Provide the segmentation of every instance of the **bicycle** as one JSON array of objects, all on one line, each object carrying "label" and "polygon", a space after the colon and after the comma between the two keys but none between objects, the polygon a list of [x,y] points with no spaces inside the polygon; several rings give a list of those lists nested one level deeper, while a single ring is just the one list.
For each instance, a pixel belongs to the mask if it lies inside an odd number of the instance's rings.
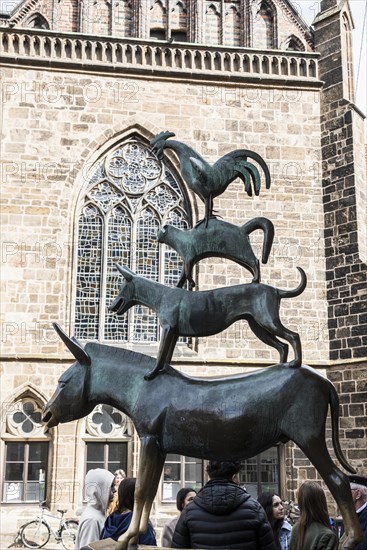
[{"label": "bicycle", "polygon": [[[72,519],[63,519],[67,510],[61,509],[56,510],[61,514],[61,517],[53,514],[49,512],[45,505],[45,500],[39,504],[42,511],[40,515],[34,520],[28,522],[21,526],[18,534],[24,546],[31,549],[44,547],[49,540],[52,533],[57,543],[61,542],[65,550],[73,550],[75,545],[76,536],[78,527],[78,520]],[[59,527],[55,530],[49,523],[47,517],[59,519]]]}]

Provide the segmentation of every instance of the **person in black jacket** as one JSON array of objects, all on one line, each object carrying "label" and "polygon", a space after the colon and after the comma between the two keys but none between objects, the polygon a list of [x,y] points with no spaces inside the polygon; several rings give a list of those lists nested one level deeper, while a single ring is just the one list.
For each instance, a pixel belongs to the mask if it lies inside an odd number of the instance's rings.
[{"label": "person in black jacket", "polygon": [[172,542],[172,548],[197,548],[215,550],[230,550],[234,549],[249,550],[276,550],[271,527],[264,511],[258,502],[254,499],[243,489],[238,485],[239,462],[228,462],[210,461],[207,467],[210,480],[199,492],[192,502],[185,507],[177,523]]}]

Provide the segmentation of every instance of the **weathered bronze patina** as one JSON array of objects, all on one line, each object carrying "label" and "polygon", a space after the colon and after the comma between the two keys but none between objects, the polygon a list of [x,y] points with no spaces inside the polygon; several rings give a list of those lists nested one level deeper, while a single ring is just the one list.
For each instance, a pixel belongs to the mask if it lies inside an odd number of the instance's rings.
[{"label": "weathered bronze patina", "polygon": [[[267,261],[274,237],[273,224],[265,218],[257,218],[240,227],[217,220],[213,214],[213,198],[218,197],[237,176],[241,178],[249,195],[260,192],[260,175],[258,169],[246,159],[251,158],[263,169],[267,188],[271,185],[269,170],[261,157],[252,151],[240,150],[228,154],[211,166],[191,148],[180,142],[167,139],[175,135],[164,131],[151,141],[154,151],[161,157],[164,148],[172,148],[179,156],[183,177],[188,185],[205,203],[205,221],[199,222],[193,230],[182,232],[168,225],[160,232],[159,240],[172,246],[184,260],[184,271],[180,281],[180,287],[186,278],[192,283],[192,267],[203,257],[218,256],[235,261],[253,274],[254,282],[202,292],[191,292],[182,288],[171,288],[138,276],[126,267],[117,266],[124,278],[121,290],[110,309],[120,315],[136,304],[148,306],[156,312],[162,328],[162,336],[157,359],[120,348],[88,343],[84,349],[75,338],[70,338],[55,324],[56,330],[77,361],[62,375],[55,393],[45,408],[43,420],[51,427],[86,416],[99,404],[107,404],[117,408],[131,418],[141,441],[141,450],[131,525],[116,546],[116,550],[125,550],[128,544],[136,541],[139,532],[145,531],[167,453],[175,453],[198,458],[222,460],[241,460],[252,457],[281,442],[294,441],[315,467],[329,488],[343,516],[346,535],[343,547],[352,550],[363,537],[354,508],[348,478],[332,461],[325,442],[325,421],[330,406],[333,446],[337,459],[346,470],[354,472],[342,453],[338,437],[339,399],[332,383],[309,367],[302,364],[301,342],[298,334],[288,329],[281,323],[279,313],[281,299],[299,296],[306,286],[306,275],[300,267],[301,282],[295,290],[283,290],[260,283],[259,264],[247,236],[256,228],[264,231],[263,262]],[[259,339],[279,352],[280,364],[248,374],[212,380],[187,377],[169,366],[178,336],[209,336],[223,331],[239,319],[245,319]],[[288,345],[279,338],[287,341],[293,347],[294,359],[288,362]],[[156,373],[161,370],[163,375],[155,379]]]},{"label": "weathered bronze patina", "polygon": [[193,149],[184,143],[168,138],[175,137],[174,133],[165,131],[160,133],[152,139],[150,143],[158,158],[162,158],[164,149],[169,148],[175,151],[180,160],[180,166],[182,175],[189,188],[200,197],[205,204],[205,221],[207,226],[209,217],[213,216],[213,199],[221,194],[227,189],[228,185],[238,177],[244,182],[246,193],[250,196],[254,193],[259,196],[261,184],[260,172],[255,165],[247,160],[249,158],[255,161],[262,169],[265,175],[266,188],[270,187],[271,178],[267,165],[260,155],[252,151],[243,149],[233,151],[225,155],[212,165],[211,165]]},{"label": "weathered bronze patina", "polygon": [[262,258],[262,263],[267,264],[274,237],[274,225],[269,219],[262,217],[257,217],[240,226],[235,225],[215,218],[209,218],[207,226],[201,221],[192,230],[183,230],[171,225],[166,225],[158,232],[158,242],[166,244],[175,249],[184,261],[183,272],[177,285],[181,288],[187,279],[191,286],[195,286],[192,275],[193,266],[202,259],[210,257],[222,257],[237,263],[251,272],[253,276],[253,282],[260,283],[260,271],[259,262],[254,253],[248,236],[255,230],[262,230],[264,234]]},{"label": "weathered bronze patina", "polygon": [[[112,311],[122,316],[128,309],[137,304],[142,304],[154,310],[162,328],[162,335],[155,368],[149,373],[145,375],[145,379],[152,379],[171,360],[177,340],[181,336],[203,337],[220,333],[236,321],[243,319],[247,320],[251,329],[260,340],[278,350],[280,357],[280,362],[289,367],[300,367],[302,360],[301,342],[298,334],[286,328],[281,322],[279,316],[280,303],[282,298],[296,297],[302,293],[306,286],[307,279],[304,271],[298,267],[302,279],[298,287],[292,290],[284,290],[260,283],[253,283],[224,287],[207,291],[191,292],[181,288],[172,288],[139,276],[126,267],[117,266],[125,279],[118,296],[110,307]],[[294,360],[287,362],[288,346],[277,337],[283,338],[291,344],[294,352]]]},{"label": "weathered bronze patina", "polygon": [[56,326],[56,330],[77,360],[60,378],[56,392],[45,407],[43,419],[50,427],[84,417],[99,403],[108,404],[119,409],[131,418],[141,441],[141,448],[132,523],[118,543],[115,550],[126,550],[129,541],[135,541],[138,533],[145,531],[167,452],[206,459],[233,460],[249,458],[281,442],[294,441],[316,468],[329,488],[343,516],[347,539],[345,546],[352,549],[357,541],[361,540],[361,530],[354,510],[348,477],[332,462],[325,441],[325,420],[330,406],[332,424],[332,440],[336,456],[346,470],[354,472],[341,451],[338,434],[339,406],[338,396],[332,383],[310,367],[303,365],[297,370],[278,365],[248,374],[212,380],[186,377],[168,365],[164,366],[164,375],[148,382],[143,374],[154,366],[154,358],[120,348],[90,343],[83,348]]}]

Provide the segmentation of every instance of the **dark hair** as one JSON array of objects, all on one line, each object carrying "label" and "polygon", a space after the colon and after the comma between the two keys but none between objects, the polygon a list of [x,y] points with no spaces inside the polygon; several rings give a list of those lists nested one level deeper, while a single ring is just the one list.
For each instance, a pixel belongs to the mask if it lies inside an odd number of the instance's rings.
[{"label": "dark hair", "polygon": [[209,461],[206,470],[208,474],[211,479],[222,478],[228,480],[232,479],[233,475],[238,474],[240,470],[241,464],[240,462],[220,461]]},{"label": "dark hair", "polygon": [[183,488],[178,491],[178,492],[176,496],[176,504],[177,508],[180,512],[183,510],[184,506],[184,501],[188,493],[193,492],[196,494],[196,490],[192,488]]},{"label": "dark hair", "polygon": [[300,511],[300,517],[298,522],[299,526],[298,531],[298,537],[296,550],[302,550],[304,541],[305,533],[307,529],[312,522],[320,523],[331,530],[325,493],[319,483],[311,481],[306,481],[299,487],[297,499]]},{"label": "dark hair", "polygon": [[273,508],[273,498],[275,495],[275,493],[265,492],[259,495],[257,499],[260,504],[264,510],[273,532],[274,539],[276,546],[279,550],[281,549],[280,538],[279,540],[280,535],[280,531],[283,523],[283,519],[276,520],[274,517]]},{"label": "dark hair", "polygon": [[127,510],[132,511],[134,507],[134,497],[136,481],[136,478],[124,478],[120,483],[118,490],[118,511],[121,513]]}]

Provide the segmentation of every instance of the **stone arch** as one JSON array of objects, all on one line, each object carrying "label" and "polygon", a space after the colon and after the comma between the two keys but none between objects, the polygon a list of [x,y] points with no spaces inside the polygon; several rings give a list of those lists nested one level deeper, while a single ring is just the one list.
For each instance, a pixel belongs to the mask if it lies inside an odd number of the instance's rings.
[{"label": "stone arch", "polygon": [[42,29],[50,29],[50,25],[47,19],[41,13],[37,12],[35,12],[26,19],[23,25],[23,26],[27,28]]},{"label": "stone arch", "polygon": [[186,2],[179,0],[171,6],[170,19],[170,38],[176,42],[187,42],[188,38],[188,12]]},{"label": "stone arch", "polygon": [[231,5],[226,8],[224,15],[224,29],[223,44],[231,46],[241,46],[241,16],[239,11],[235,5]]},{"label": "stone arch", "polygon": [[305,46],[300,38],[293,34],[292,34],[285,40],[284,45],[282,48],[283,49],[291,51],[304,51],[306,50]]},{"label": "stone arch", "polygon": [[40,390],[40,386],[36,385],[31,382],[26,382],[19,386],[14,390],[8,394],[5,398],[3,402],[5,406],[9,403],[9,406],[19,400],[25,398],[32,398],[40,403],[42,406],[46,404],[49,398],[45,393]]},{"label": "stone arch", "polygon": [[341,15],[342,29],[341,27],[342,53],[342,63],[343,73],[345,76],[343,80],[344,86],[344,94],[347,99],[352,102],[354,101],[354,83],[353,64],[352,41],[352,35],[353,25],[348,11],[344,10]]},{"label": "stone arch", "polygon": [[133,13],[134,15],[133,6],[131,0],[118,0],[114,5],[113,21],[114,25],[114,33],[117,36],[121,36],[130,37],[134,36],[134,26]]},{"label": "stone arch", "polygon": [[272,0],[254,0],[252,7],[252,27],[251,31],[252,39],[252,47],[259,49],[277,49],[277,10],[275,5]]},{"label": "stone arch", "polygon": [[211,3],[207,7],[205,13],[204,30],[205,28],[205,43],[209,45],[217,45],[221,44],[222,40],[221,33],[221,17],[219,12],[215,4]]},{"label": "stone arch", "polygon": [[154,0],[151,6],[150,11],[150,37],[156,39],[162,40],[166,39],[167,27],[167,11],[161,0]]}]

